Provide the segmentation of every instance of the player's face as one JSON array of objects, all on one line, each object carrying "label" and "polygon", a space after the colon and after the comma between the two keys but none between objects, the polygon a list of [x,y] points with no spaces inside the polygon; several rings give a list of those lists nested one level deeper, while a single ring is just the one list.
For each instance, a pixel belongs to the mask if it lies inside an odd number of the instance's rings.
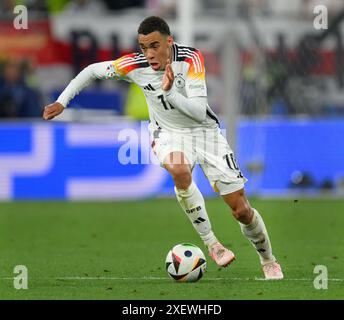
[{"label": "player's face", "polygon": [[171,53],[171,49],[173,44],[173,40],[172,36],[168,36],[161,34],[158,30],[153,32],[146,35],[140,34],[139,33],[138,40],[141,49],[152,69],[156,71],[165,69],[167,59],[171,58],[172,54]]}]

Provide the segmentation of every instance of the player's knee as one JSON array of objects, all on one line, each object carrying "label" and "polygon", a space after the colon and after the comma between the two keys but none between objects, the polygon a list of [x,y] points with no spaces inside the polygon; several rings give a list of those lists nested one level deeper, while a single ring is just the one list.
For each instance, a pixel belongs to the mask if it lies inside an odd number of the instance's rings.
[{"label": "player's knee", "polygon": [[175,184],[178,189],[186,189],[190,186],[192,179],[191,173],[188,167],[183,165],[176,165],[170,172],[174,181]]},{"label": "player's knee", "polygon": [[251,222],[252,218],[252,213],[253,215],[252,209],[248,203],[246,202],[240,202],[240,203],[232,208],[232,212],[235,219],[244,224],[248,224]]}]

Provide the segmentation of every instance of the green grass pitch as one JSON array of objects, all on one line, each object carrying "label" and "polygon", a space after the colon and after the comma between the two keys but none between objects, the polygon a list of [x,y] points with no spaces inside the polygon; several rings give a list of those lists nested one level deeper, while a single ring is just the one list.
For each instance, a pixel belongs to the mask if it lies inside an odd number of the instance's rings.
[{"label": "green grass pitch", "polygon": [[[212,221],[213,228],[219,239],[236,253],[237,260],[227,269],[220,269],[207,257],[207,270],[203,278],[197,283],[176,283],[168,277],[164,265],[166,254],[174,244],[190,241],[205,250],[197,234],[175,199],[159,199],[142,201],[112,202],[24,202],[0,203],[0,299],[227,299],[344,299],[344,201],[340,200],[263,200],[250,199],[251,204],[258,209],[264,218],[268,228],[274,252],[284,269],[285,279],[281,281],[262,281],[262,274],[257,254],[249,242],[242,235],[238,225],[221,199],[206,199],[207,208]],[[17,264],[28,267],[28,290],[18,290],[13,287],[14,268]],[[313,283],[315,276],[314,269],[315,265],[325,265],[328,270],[328,290],[315,290]]]}]

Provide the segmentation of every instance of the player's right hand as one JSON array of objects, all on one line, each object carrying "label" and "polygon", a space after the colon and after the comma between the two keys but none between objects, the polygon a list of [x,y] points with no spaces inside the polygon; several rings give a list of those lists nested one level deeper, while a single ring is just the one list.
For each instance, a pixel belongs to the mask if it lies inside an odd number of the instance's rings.
[{"label": "player's right hand", "polygon": [[44,120],[50,120],[54,118],[56,116],[62,113],[64,109],[63,105],[58,102],[54,102],[54,103],[48,105],[44,107],[44,109],[43,116]]}]

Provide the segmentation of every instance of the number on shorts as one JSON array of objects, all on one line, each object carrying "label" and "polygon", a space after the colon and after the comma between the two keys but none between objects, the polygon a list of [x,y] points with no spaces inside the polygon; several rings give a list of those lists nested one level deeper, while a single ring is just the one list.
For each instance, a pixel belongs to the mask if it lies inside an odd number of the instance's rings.
[{"label": "number on shorts", "polygon": [[230,155],[226,154],[224,157],[226,160],[228,166],[231,170],[235,170],[239,172],[238,174],[238,178],[243,178],[243,176],[238,165],[233,153],[228,154]]}]

